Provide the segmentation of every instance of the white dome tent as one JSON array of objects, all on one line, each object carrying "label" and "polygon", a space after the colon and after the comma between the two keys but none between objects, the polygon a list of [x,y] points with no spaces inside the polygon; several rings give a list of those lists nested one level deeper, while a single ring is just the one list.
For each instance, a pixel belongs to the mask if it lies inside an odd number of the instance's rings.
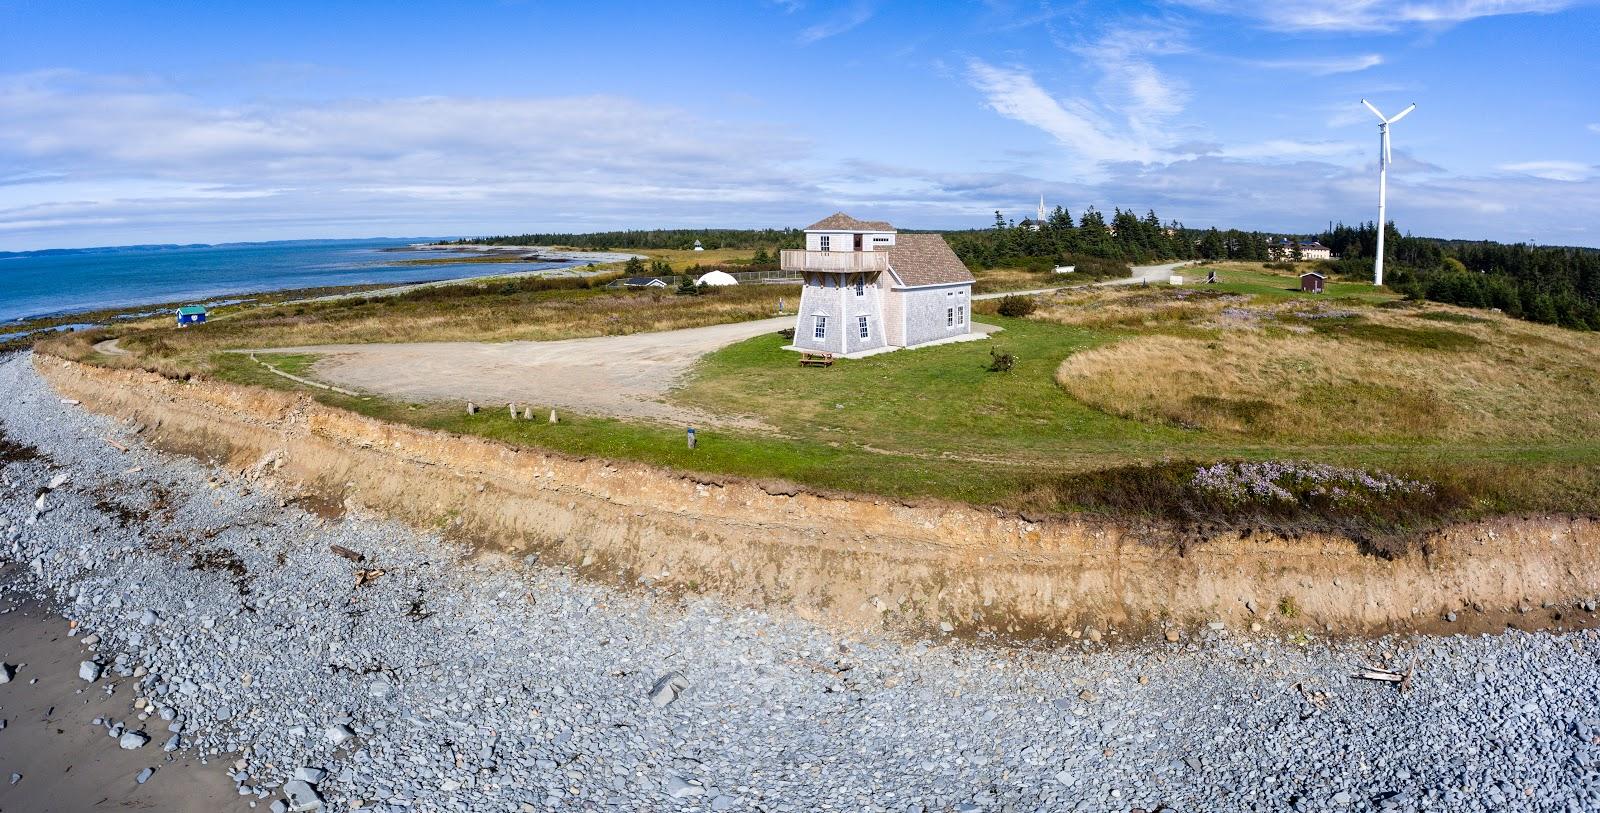
[{"label": "white dome tent", "polygon": [[699,277],[695,283],[698,285],[716,286],[714,287],[738,285],[738,281],[732,275],[720,270],[713,270]]}]

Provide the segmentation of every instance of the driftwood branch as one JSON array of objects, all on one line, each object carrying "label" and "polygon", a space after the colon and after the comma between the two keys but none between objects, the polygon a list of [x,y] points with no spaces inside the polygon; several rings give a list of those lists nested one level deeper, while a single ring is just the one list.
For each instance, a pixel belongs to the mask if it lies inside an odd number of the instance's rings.
[{"label": "driftwood branch", "polygon": [[1401,672],[1385,668],[1363,665],[1361,670],[1352,677],[1359,679],[1397,684],[1398,691],[1405,693],[1411,690],[1417,664],[1417,659],[1414,655],[1406,671]]},{"label": "driftwood branch", "polygon": [[358,552],[336,544],[330,544],[330,551],[353,562],[360,563],[365,562],[365,555]]}]

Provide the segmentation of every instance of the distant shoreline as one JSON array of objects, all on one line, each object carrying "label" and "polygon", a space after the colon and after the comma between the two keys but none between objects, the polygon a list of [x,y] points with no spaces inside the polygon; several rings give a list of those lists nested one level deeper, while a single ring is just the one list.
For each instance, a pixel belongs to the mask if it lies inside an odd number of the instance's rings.
[{"label": "distant shoreline", "polygon": [[[365,294],[392,294],[422,287],[492,278],[547,274],[568,275],[588,266],[624,261],[635,255],[625,253],[545,250],[538,247],[514,247],[519,255],[538,254],[538,260],[507,256],[511,247],[500,247],[492,259],[474,247],[459,257],[436,257],[394,260],[390,268],[458,266],[468,264],[560,263],[562,267],[521,270],[484,269],[480,272],[457,275],[443,269],[432,279],[375,282],[344,285],[307,286],[255,289],[244,289],[151,302],[134,298],[116,305],[71,307],[27,315],[0,322],[0,348],[30,341],[36,334],[67,329],[88,329],[119,321],[151,317],[185,304],[202,304],[213,307],[221,303],[279,303],[300,300],[320,300]],[[373,249],[374,253],[433,252],[453,252],[456,248],[414,244]],[[60,256],[75,252],[94,254],[102,249],[56,250],[22,253],[7,258],[34,256]]]}]

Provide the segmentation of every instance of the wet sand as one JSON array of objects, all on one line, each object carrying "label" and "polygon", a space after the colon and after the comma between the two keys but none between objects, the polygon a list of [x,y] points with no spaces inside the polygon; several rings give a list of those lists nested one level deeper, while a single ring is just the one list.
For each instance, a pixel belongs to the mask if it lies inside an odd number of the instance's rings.
[{"label": "wet sand", "polygon": [[[12,681],[0,686],[0,718],[6,721],[0,733],[0,813],[77,813],[100,810],[137,810],[206,813],[249,810],[254,797],[240,797],[225,771],[232,759],[202,765],[192,751],[162,752],[168,724],[155,715],[141,724],[133,709],[135,681],[110,674],[91,685],[78,677],[78,664],[93,654],[68,632],[67,623],[37,603],[9,592],[14,567],[0,569],[0,583],[8,592],[0,598],[0,658],[17,669]],[[152,741],[138,750],[122,750],[103,726],[91,724],[96,716],[121,720],[133,731],[143,726]],[[155,774],[142,786],[135,778],[146,767],[155,767]],[[117,691],[107,696],[105,686],[114,685]],[[21,774],[21,780],[12,785],[11,774]]]}]

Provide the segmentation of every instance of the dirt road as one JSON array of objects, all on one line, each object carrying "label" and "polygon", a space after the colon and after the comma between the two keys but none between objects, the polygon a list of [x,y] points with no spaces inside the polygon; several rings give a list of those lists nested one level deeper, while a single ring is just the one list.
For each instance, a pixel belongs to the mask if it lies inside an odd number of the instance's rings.
[{"label": "dirt road", "polygon": [[588,414],[701,425],[757,425],[752,421],[706,414],[662,402],[663,396],[700,356],[733,343],[794,325],[794,316],[654,333],[542,342],[522,341],[499,343],[458,342],[303,346],[253,351],[263,353],[313,353],[325,356],[311,368],[316,379],[354,389],[417,401],[470,400],[490,408],[502,408],[509,402]]}]

